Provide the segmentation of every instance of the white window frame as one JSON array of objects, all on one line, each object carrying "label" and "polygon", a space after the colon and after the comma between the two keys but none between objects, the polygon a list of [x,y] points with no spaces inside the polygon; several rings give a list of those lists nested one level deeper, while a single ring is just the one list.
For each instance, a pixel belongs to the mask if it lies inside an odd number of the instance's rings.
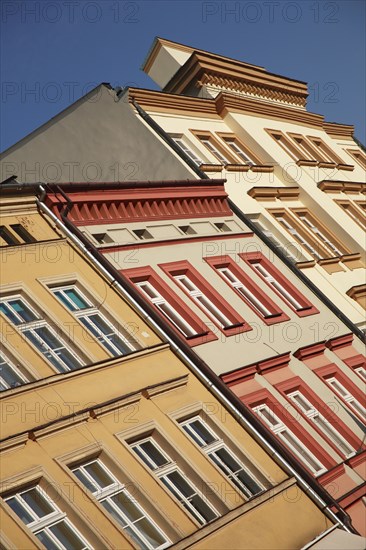
[{"label": "white window frame", "polygon": [[314,454],[305,447],[304,442],[299,440],[299,439],[290,429],[287,425],[283,423],[267,404],[261,404],[252,408],[253,410],[279,439],[286,445],[315,476],[319,476],[328,470],[318,459]]},{"label": "white window frame", "polygon": [[309,220],[306,214],[301,214],[294,212],[302,222],[309,227],[309,228],[322,242],[322,243],[329,251],[337,256],[342,256],[344,253],[340,250],[328,238],[315,226],[313,222]]},{"label": "white window frame", "polygon": [[[59,550],[70,550],[70,547],[65,547],[50,530],[50,528],[57,524],[62,522],[66,524],[68,527],[80,541],[83,545],[82,550],[91,550],[92,547],[68,519],[66,513],[62,512],[58,507],[42,488],[38,485],[33,485],[35,486],[28,487],[4,498],[5,502],[11,499],[15,499],[20,506],[34,519],[26,525],[32,532],[36,536],[44,531]],[[38,494],[40,499],[44,499],[49,506],[53,508],[54,511],[42,517],[38,517],[34,510],[31,508],[23,498],[22,495],[31,490],[35,490]]]},{"label": "white window frame", "polygon": [[[134,343],[127,339],[99,310],[85,295],[76,285],[64,285],[59,287],[52,287],[51,290],[54,295],[64,307],[80,321],[80,322],[97,341],[114,356],[126,355],[128,351],[124,353],[116,346],[112,339],[116,335],[128,349],[132,352],[140,348],[134,339]],[[64,291],[71,290],[78,294],[81,298],[88,306],[88,308],[80,308],[68,296]],[[101,323],[110,329],[110,333],[104,333],[93,320],[92,317],[97,317]],[[70,309],[56,294],[57,292],[61,294],[66,302],[71,305]]]},{"label": "white window frame", "polygon": [[[12,389],[21,386],[29,381],[17,367],[13,363],[7,356],[7,355],[0,350],[0,391],[4,391],[8,389]],[[7,381],[5,376],[3,374],[3,369],[9,371],[14,377],[14,384],[10,385]]]},{"label": "white window frame", "polygon": [[358,373],[360,377],[364,379],[366,382],[366,369],[364,367],[360,366],[361,367],[357,367],[353,370]]},{"label": "white window frame", "polygon": [[223,276],[228,283],[242,296],[258,311],[260,315],[266,318],[273,316],[276,312],[270,310],[266,308],[264,304],[251,292],[246,287],[236,276],[232,271],[229,266],[215,268],[223,275]]},{"label": "white window frame", "polygon": [[241,147],[237,142],[236,138],[234,137],[222,137],[223,141],[227,144],[236,155],[239,156],[242,161],[247,165],[252,166],[256,164],[256,162],[252,159],[250,157]]},{"label": "white window frame", "polygon": [[[131,444],[131,448],[135,451],[138,456],[142,454],[144,462],[163,483],[173,495],[180,504],[197,520],[200,525],[204,525],[218,518],[220,515],[210,502],[207,499],[195,486],[178,466],[156,442],[152,436]],[[160,466],[154,462],[154,461],[149,455],[141,446],[144,442],[150,442],[165,459],[166,463]],[[192,494],[189,496],[184,495],[168,476],[173,473],[177,473],[192,490]],[[196,496],[209,510],[213,516],[208,522],[195,505],[193,501]]]},{"label": "white window frame", "polygon": [[198,166],[205,163],[204,162],[195,152],[190,149],[185,140],[182,136],[175,136],[171,135],[171,136],[174,141],[191,160]]},{"label": "white window frame", "polygon": [[[178,313],[174,307],[170,305],[168,300],[163,297],[156,289],[150,281],[148,279],[134,283],[142,290],[144,294],[175,327],[186,337],[191,337],[197,335],[197,331]],[[148,293],[144,288],[145,286],[149,291]]]},{"label": "white window frame", "polygon": [[225,156],[216,146],[209,137],[199,137],[199,139],[207,148],[217,160],[224,164],[232,164],[232,161],[231,161],[227,158]]},{"label": "white window frame", "polygon": [[[71,347],[67,345],[63,339],[59,337],[46,320],[41,318],[36,310],[30,306],[27,300],[19,294],[0,298],[0,304],[4,304],[7,308],[11,310],[11,314],[15,317],[18,323],[14,323],[5,313],[3,313],[10,323],[12,323],[29,342],[37,350],[60,372],[67,372],[82,367],[84,364]],[[14,310],[10,304],[14,300],[20,301],[25,308],[29,310],[34,317],[31,321],[25,322],[19,314]],[[36,331],[45,327],[51,335],[60,345],[52,349],[47,343]],[[66,362],[61,359],[57,352],[64,350],[75,360],[76,365],[71,369]],[[34,343],[33,339],[38,343]],[[33,336],[30,339],[29,335]]]},{"label": "white window frame", "polygon": [[[99,458],[96,459],[91,460],[70,469],[82,484],[84,482],[75,474],[79,470],[91,485],[95,487],[95,491],[91,491],[93,495],[104,508],[103,502],[106,502],[113,510],[116,515],[121,517],[122,522],[117,521],[127,533],[130,537],[129,531],[132,531],[137,538],[150,550],[157,549],[164,549],[172,543],[159,527],[144,510],[134,497],[129,493],[124,484],[120,484],[118,480]],[[123,497],[132,502],[141,514],[139,518],[133,521],[129,519],[127,515],[117,506],[112,498],[123,493]],[[166,542],[156,546],[152,545],[144,534],[143,530],[139,529],[137,523],[144,518],[148,522]],[[110,478],[111,482],[108,486],[102,487],[98,482],[86,468],[86,467],[94,463],[97,463],[106,476]],[[89,488],[85,483],[85,487]],[[109,513],[108,509],[104,509]]]},{"label": "white window frame", "polygon": [[173,275],[174,279],[184,291],[188,293],[192,300],[196,302],[212,320],[219,324],[222,329],[226,329],[235,325],[235,321],[230,320],[205,294],[201,291],[189,277],[186,273],[179,275]]},{"label": "white window frame", "polygon": [[355,454],[355,450],[351,445],[314,406],[299,390],[287,393],[288,398],[293,402],[297,409],[301,411],[310,422],[317,426],[322,433],[339,449],[339,452],[348,458]]},{"label": "white window frame", "polygon": [[[199,415],[198,415],[187,420],[181,421],[180,425],[188,436],[197,444],[208,457],[218,470],[226,476],[231,482],[237,488],[248,498],[250,498],[257,495],[265,490],[264,486],[255,476],[238,458],[224,442],[202,419]],[[199,435],[192,425],[196,421],[200,422],[213,438],[212,442],[207,444]],[[238,467],[236,471],[232,471],[222,458],[216,453],[223,449],[230,455],[231,459],[237,463]],[[258,486],[258,490],[254,492],[238,477],[242,471],[250,478],[252,482]]]},{"label": "white window frame", "polygon": [[282,298],[291,306],[298,311],[305,309],[303,305],[295,299],[289,291],[287,291],[285,287],[264,267],[260,261],[250,261],[250,263],[264,278],[266,282],[280,293]]},{"label": "white window frame", "polygon": [[323,255],[318,253],[310,243],[299,233],[297,229],[293,227],[285,217],[281,215],[275,215],[276,219],[281,223],[290,234],[297,238],[301,245],[306,249],[307,249],[310,254],[318,260],[325,258]]},{"label": "white window frame", "polygon": [[366,413],[366,409],[345,387],[337,378],[336,376],[325,377],[325,379],[332,388],[340,397],[344,399],[353,410],[365,419]]}]

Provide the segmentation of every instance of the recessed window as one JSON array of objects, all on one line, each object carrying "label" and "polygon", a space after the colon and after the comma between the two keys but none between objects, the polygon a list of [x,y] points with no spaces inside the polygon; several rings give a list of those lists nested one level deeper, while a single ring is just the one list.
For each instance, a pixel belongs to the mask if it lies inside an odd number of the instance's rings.
[{"label": "recessed window", "polygon": [[0,352],[0,391],[2,391],[20,386],[28,382],[27,378],[23,374],[17,366],[2,352]]},{"label": "recessed window", "polygon": [[254,474],[248,470],[240,460],[215,432],[205,423],[199,415],[188,420],[185,420],[179,423],[188,436],[196,443],[215,465],[245,496],[249,498],[263,491],[264,488]]},{"label": "recessed window", "polygon": [[77,288],[73,285],[69,285],[62,287],[52,288],[52,292],[59,300],[84,326],[113,356],[124,355],[136,350],[140,347],[136,341],[131,338],[123,329],[118,330],[99,310],[100,309]]},{"label": "recessed window", "polygon": [[348,252],[337,242],[335,237],[331,235],[329,231],[322,227],[319,221],[307,211],[295,211],[294,209],[294,213],[312,233],[316,235],[316,238],[320,240],[325,248],[334,256],[340,256]]},{"label": "recessed window", "polygon": [[197,234],[197,233],[190,225],[187,225],[183,226],[178,226],[179,228],[184,234],[189,235]]},{"label": "recessed window", "polygon": [[139,548],[153,549],[164,548],[171,544],[164,534],[156,524],[144,510],[138,502],[135,495],[132,495],[128,490],[125,485],[119,483],[117,479],[107,467],[103,463],[100,459],[94,459],[71,469],[79,480],[94,496],[112,518],[117,521],[127,535],[129,535]]},{"label": "recessed window", "polygon": [[152,437],[150,437],[131,444],[131,448],[140,458],[143,462],[165,486],[171,492],[173,496],[198,523],[203,525],[216,519],[219,515],[212,505],[203,495],[177,464],[157,443]]},{"label": "recessed window", "polygon": [[236,164],[237,162],[236,160],[224,146],[216,139],[214,137],[210,132],[206,132],[194,131],[194,134],[200,141],[220,163],[224,165],[229,164]]},{"label": "recessed window", "polygon": [[5,502],[38,539],[45,548],[55,550],[87,550],[91,548],[90,544],[86,541],[72,523],[68,520],[66,515],[46,493],[37,485],[17,492],[4,498]]},{"label": "recessed window", "polygon": [[345,164],[324,141],[320,138],[312,136],[306,136],[309,140],[316,148],[322,155],[324,157],[325,157],[327,162],[338,164]]},{"label": "recessed window", "polygon": [[366,170],[366,156],[361,150],[355,149],[346,149],[346,151],[362,168]]},{"label": "recessed window", "polygon": [[83,363],[75,353],[56,332],[49,324],[34,308],[30,306],[24,298],[20,296],[11,296],[13,297],[3,298],[0,302],[0,310],[7,318],[42,355],[55,366],[59,372],[64,372],[76,369],[81,367]]},{"label": "recessed window", "polygon": [[217,222],[219,223],[214,223],[215,227],[221,232],[227,232],[231,231],[231,230],[227,224],[223,222]]},{"label": "recessed window", "polygon": [[343,200],[336,200],[335,202],[359,225],[363,228],[366,228],[366,218],[365,213],[361,205],[363,205],[364,208],[366,203],[354,202]]},{"label": "recessed window", "polygon": [[301,411],[305,417],[319,429],[336,447],[344,456],[348,457],[353,455],[355,451],[351,445],[347,441],[321,413],[317,409],[299,390],[287,393],[287,395],[297,408],[297,409]]},{"label": "recessed window", "polygon": [[339,396],[358,414],[365,419],[366,411],[365,407],[356,398],[344,385],[336,376],[326,376],[325,379],[326,381]]},{"label": "recessed window", "polygon": [[241,162],[245,164],[250,166],[258,164],[257,158],[256,160],[253,155],[234,135],[230,136],[221,134],[218,134],[228,147],[240,158]]},{"label": "recessed window", "polygon": [[20,224],[11,224],[10,226],[15,233],[26,243],[29,243],[36,242],[36,240],[25,228],[25,227]]},{"label": "recessed window", "polygon": [[266,130],[269,134],[282,148],[293,160],[297,161],[304,160],[308,160],[306,161],[312,160],[303,150],[296,146],[292,140],[284,135],[281,131],[273,130]]},{"label": "recessed window", "polygon": [[263,403],[252,408],[253,410],[270,429],[297,457],[312,473],[319,475],[325,472],[326,468],[306,446],[304,440],[300,440],[278,416],[273,411],[268,405]]},{"label": "recessed window", "polygon": [[4,245],[1,241],[2,241],[8,245],[15,245],[20,244],[20,242],[6,226],[0,226],[0,241],[1,245],[4,246]]},{"label": "recessed window", "polygon": [[108,235],[109,234],[105,232],[103,233],[98,233],[92,234],[93,238],[100,244],[108,244],[114,242],[112,238]]},{"label": "recessed window", "polygon": [[150,232],[145,229],[135,229],[137,230],[132,230],[135,235],[141,240],[152,239],[153,237],[153,236]]},{"label": "recessed window", "polygon": [[194,151],[192,145],[188,145],[186,139],[181,136],[171,134],[172,138],[175,142],[190,159],[198,166],[204,163],[204,162]]}]

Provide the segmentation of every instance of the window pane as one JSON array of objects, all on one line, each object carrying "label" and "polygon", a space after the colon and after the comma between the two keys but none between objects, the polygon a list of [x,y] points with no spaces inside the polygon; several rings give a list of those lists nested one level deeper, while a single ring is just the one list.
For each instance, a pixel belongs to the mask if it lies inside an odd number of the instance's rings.
[{"label": "window pane", "polygon": [[148,519],[144,517],[135,524],[136,528],[143,534],[153,548],[155,548],[165,543],[166,539],[162,535],[151,523]]},{"label": "window pane", "polygon": [[15,299],[17,300],[11,300],[10,299],[9,304],[13,309],[21,317],[24,322],[29,322],[37,319],[37,318],[34,314],[20,299]]},{"label": "window pane", "polygon": [[106,487],[114,483],[113,479],[112,479],[101,465],[96,461],[92,463],[85,466],[84,465],[85,469],[90,475],[99,487],[102,488]]},{"label": "window pane", "polygon": [[84,486],[92,492],[94,492],[98,489],[96,485],[92,484],[83,471],[79,469],[76,469],[72,471],[78,479],[82,482]]},{"label": "window pane", "polygon": [[174,471],[166,476],[182,494],[186,497],[191,497],[195,492],[193,488],[187,483],[183,477],[178,471]]},{"label": "window pane", "polygon": [[[205,445],[207,445],[217,440],[206,428],[201,421],[195,420],[183,426],[183,429],[192,437],[194,438],[197,443],[201,446],[203,446],[202,439]],[[199,438],[194,437],[195,432],[199,437]]]},{"label": "window pane", "polygon": [[86,547],[84,544],[73,530],[69,526],[66,521],[62,521],[49,528],[49,529],[67,550],[81,550]]},{"label": "window pane", "polygon": [[48,550],[59,550],[60,547],[57,545],[55,543],[47,532],[48,531],[43,530],[36,534],[37,537],[45,547]]},{"label": "window pane", "polygon": [[6,500],[7,503],[21,520],[26,524],[31,523],[34,519],[25,509],[23,505],[14,497],[12,497]]},{"label": "window pane", "polygon": [[10,307],[8,307],[8,305],[4,303],[1,303],[0,306],[0,311],[5,314],[5,315],[14,325],[18,325],[22,323],[21,322],[14,313]]},{"label": "window pane", "polygon": [[159,467],[169,462],[161,453],[150,440],[145,442],[140,444],[140,446],[146,453],[151,459],[157,467]]},{"label": "window pane", "polygon": [[24,380],[20,377],[8,362],[0,356],[0,378],[1,376],[0,385],[0,389],[2,390],[19,386],[24,384]]},{"label": "window pane", "polygon": [[110,500],[104,500],[100,502],[103,506],[119,524],[121,524],[123,528],[127,526],[127,523],[125,519],[121,513],[113,507],[109,501]]},{"label": "window pane", "polygon": [[133,522],[143,517],[141,510],[136,506],[126,494],[123,491],[115,495],[109,499],[114,502],[122,511],[129,520]]},{"label": "window pane", "polygon": [[67,296],[75,305],[78,309],[85,309],[90,307],[89,305],[75,289],[65,289],[64,291]]},{"label": "window pane", "polygon": [[209,507],[199,495],[195,495],[191,500],[191,502],[194,507],[203,517],[207,522],[211,521],[217,517],[216,513]]},{"label": "window pane", "polygon": [[125,531],[131,538],[133,540],[137,543],[139,549],[144,550],[149,548],[147,545],[138,534],[136,530],[131,527],[127,526],[125,529]]},{"label": "window pane", "polygon": [[48,502],[41,494],[36,488],[28,490],[30,491],[25,492],[21,495],[23,499],[32,509],[39,518],[43,517],[55,511],[54,509]]}]

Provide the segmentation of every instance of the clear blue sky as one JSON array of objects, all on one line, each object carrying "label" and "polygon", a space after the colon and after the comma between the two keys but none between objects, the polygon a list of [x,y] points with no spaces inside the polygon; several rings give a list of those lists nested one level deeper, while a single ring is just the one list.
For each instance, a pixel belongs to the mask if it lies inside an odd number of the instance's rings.
[{"label": "clear blue sky", "polygon": [[275,0],[229,1],[225,2],[188,0],[184,1],[52,0],[1,0],[1,71],[2,87],[1,110],[1,150],[6,149],[66,107],[100,82],[109,82],[114,86],[130,85],[156,89],[155,85],[140,69],[154,37],[158,36],[262,66],[273,72],[308,82],[310,91],[308,110],[325,115],[326,120],[356,125],[355,135],[365,143],[365,79],[366,51],[365,36],[366,4],[364,0],[307,0],[287,1]]}]

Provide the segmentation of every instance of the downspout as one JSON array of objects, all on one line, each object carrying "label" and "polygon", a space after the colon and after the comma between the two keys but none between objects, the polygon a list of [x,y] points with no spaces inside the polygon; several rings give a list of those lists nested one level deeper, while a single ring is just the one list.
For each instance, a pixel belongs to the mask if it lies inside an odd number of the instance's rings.
[{"label": "downspout", "polygon": [[[129,302],[143,319],[152,327],[163,340],[168,342],[175,353],[184,361],[200,380],[230,412],[251,434],[285,470],[295,477],[301,487],[329,518],[342,526],[347,531],[355,534],[359,534],[352,525],[350,517],[331,496],[307,471],[301,464],[297,462],[277,438],[266,429],[250,409],[245,407],[238,397],[234,394],[208,366],[204,361],[197,356],[185,342],[180,339],[169,325],[162,320],[153,307],[144,300],[129,280],[118,271],[81,232],[67,217],[73,204],[69,197],[58,186],[48,185],[50,189],[55,189],[67,200],[67,205],[61,215],[62,222],[41,200],[37,200],[38,207],[49,216],[55,223],[87,257],[99,271],[103,273],[110,282],[110,287],[116,287],[119,291]],[[342,517],[341,521],[330,507],[335,507]],[[40,185],[41,196],[45,197],[45,189]],[[301,471],[300,475],[297,470]]]}]

